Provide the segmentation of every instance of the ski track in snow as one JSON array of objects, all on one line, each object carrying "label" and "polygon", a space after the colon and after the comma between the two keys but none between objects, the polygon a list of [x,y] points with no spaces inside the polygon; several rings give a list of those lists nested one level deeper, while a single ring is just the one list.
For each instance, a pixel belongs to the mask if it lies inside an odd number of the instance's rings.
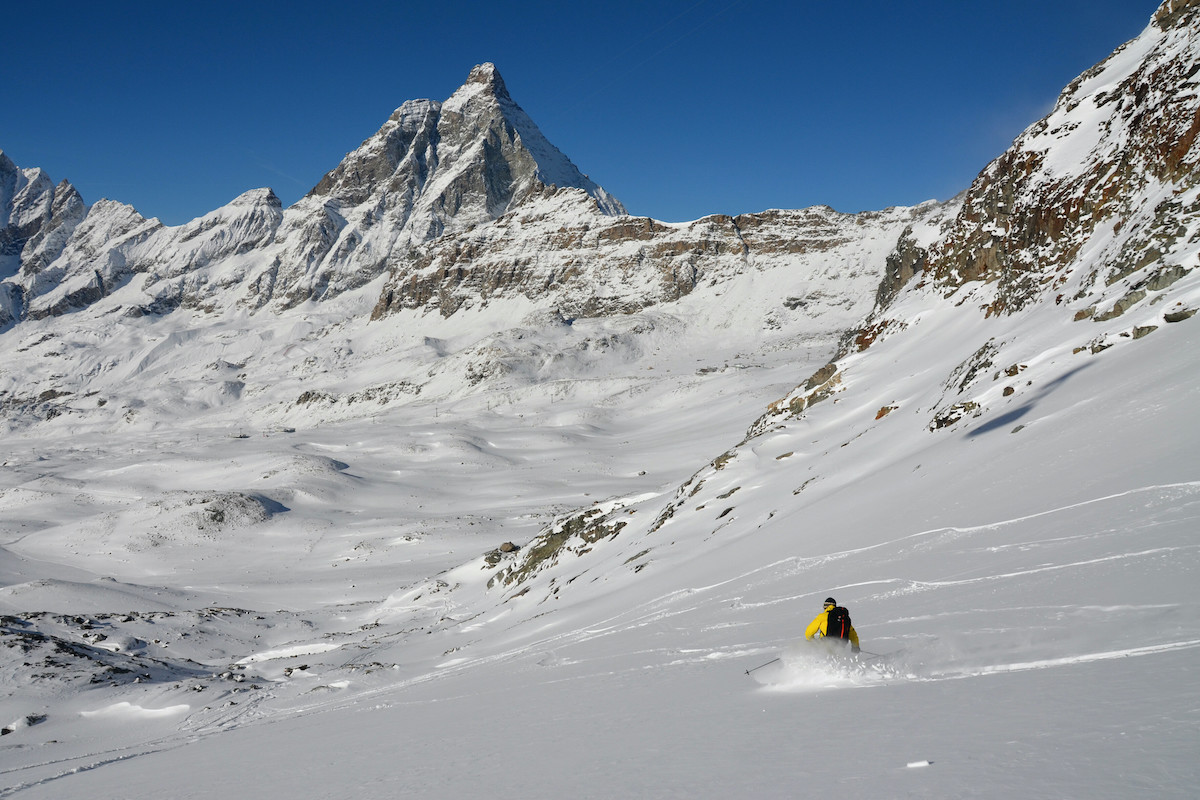
[{"label": "ski track in snow", "polygon": [[[544,652],[625,633],[701,611],[704,607],[732,600],[719,590],[732,586],[743,592],[756,576],[792,570],[801,561],[808,567],[881,549],[899,549],[916,541],[950,532],[960,536],[993,530],[1131,495],[1179,489],[1194,491],[1200,482],[1189,482],[1143,487],[1033,514],[966,527],[945,526],[898,538],[872,546],[841,551],[814,558],[785,560],[735,576],[719,583],[670,592],[630,610],[591,624],[583,629],[554,634],[484,657],[459,658],[444,662],[435,669],[381,687],[353,692],[342,698],[327,698],[269,712],[258,720],[253,719],[255,708],[271,701],[269,696],[218,720],[212,720],[189,730],[189,736],[202,735],[241,725],[268,721],[281,713],[290,716],[306,715],[350,706],[419,684],[448,678],[495,664],[527,658],[531,652]],[[1036,661],[984,666],[972,669],[890,676],[892,680],[921,680],[954,679],[1091,662],[1097,660],[1148,655],[1197,646],[1200,642],[1188,641],[1155,647],[1135,648]],[[664,668],[744,657],[771,649],[749,643],[715,651],[701,649],[688,652],[669,648],[636,651],[650,665],[631,669]],[[953,587],[1168,552],[1184,548],[1157,548],[1052,566],[954,580],[911,582],[899,592]],[[266,651],[242,658],[242,664],[336,650],[339,644],[300,644]],[[872,581],[867,583],[846,585],[845,589],[887,585],[890,581]],[[566,679],[584,681],[597,675],[615,674],[609,670]],[[791,597],[746,607],[787,602]]]},{"label": "ski track in snow", "polygon": [[934,672],[927,678],[932,680],[965,678],[1066,666],[1090,663],[1115,659],[1148,656],[1200,647],[1200,640],[1190,640],[1122,650],[1084,654],[1075,656],[1029,662],[1006,664],[982,667],[970,671],[956,672],[952,671]]}]

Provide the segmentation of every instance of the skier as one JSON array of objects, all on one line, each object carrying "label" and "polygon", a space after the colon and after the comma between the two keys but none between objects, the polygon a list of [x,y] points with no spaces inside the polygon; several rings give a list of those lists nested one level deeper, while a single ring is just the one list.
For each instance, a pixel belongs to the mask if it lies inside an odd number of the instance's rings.
[{"label": "skier", "polygon": [[859,637],[852,625],[848,612],[845,608],[838,606],[834,598],[830,597],[824,601],[824,610],[810,624],[806,630],[805,635],[806,640],[813,641],[819,638],[829,640],[830,642],[839,641],[844,645],[847,640],[853,653],[860,653]]}]

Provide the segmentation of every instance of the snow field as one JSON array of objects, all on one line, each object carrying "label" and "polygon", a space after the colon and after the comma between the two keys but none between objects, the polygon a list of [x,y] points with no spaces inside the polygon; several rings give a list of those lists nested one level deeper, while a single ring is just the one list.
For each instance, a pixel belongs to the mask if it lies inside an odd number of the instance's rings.
[{"label": "snow field", "polygon": [[[1070,343],[1089,335],[1061,309],[1037,307],[1020,319],[974,320],[933,307],[843,365],[845,389],[798,419],[781,421],[717,468],[702,466],[740,440],[755,416],[828,357],[796,365],[797,348],[745,358],[741,341],[671,348],[670,337],[588,356],[596,378],[510,384],[289,433],[249,421],[247,439],[230,439],[204,414],[191,426],[148,426],[114,445],[84,424],[62,437],[13,437],[3,488],[5,613],[58,612],[63,620],[36,619],[37,630],[92,647],[151,680],[86,686],[95,669],[84,659],[56,682],[35,682],[13,661],[0,718],[15,721],[4,741],[8,795],[62,797],[137,794],[168,782],[175,797],[210,797],[233,790],[280,798],[312,786],[357,786],[362,797],[408,792],[526,796],[782,795],[798,787],[846,798],[896,794],[1121,797],[1140,791],[1184,797],[1197,778],[1187,748],[1200,690],[1188,669],[1197,648],[1195,427],[1194,328],[1185,322],[1094,355],[1071,353]],[[484,554],[508,540],[524,547],[555,515],[589,507],[630,524],[618,535],[540,572],[529,591],[488,589]],[[843,669],[788,655],[829,593],[850,607],[867,652],[890,657]],[[962,391],[983,401],[984,414],[932,432],[930,419],[955,398],[984,330],[997,349]],[[266,516],[247,520],[232,512],[208,532],[191,513],[223,501],[233,510],[254,497]],[[267,762],[257,773],[228,769],[249,753]],[[651,524],[676,496],[680,509],[656,531]],[[747,677],[744,671],[780,656],[785,662]],[[1189,303],[1195,288],[1182,281],[1171,291]],[[1010,364],[1025,364],[1016,381],[1001,373]]]}]

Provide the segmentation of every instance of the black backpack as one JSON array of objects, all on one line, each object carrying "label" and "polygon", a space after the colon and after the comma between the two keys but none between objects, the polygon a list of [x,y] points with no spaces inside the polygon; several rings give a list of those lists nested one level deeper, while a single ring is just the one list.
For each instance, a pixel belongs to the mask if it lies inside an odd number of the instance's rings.
[{"label": "black backpack", "polygon": [[850,639],[851,619],[847,610],[843,607],[837,606],[828,611],[826,631],[825,637],[835,638],[845,640]]}]

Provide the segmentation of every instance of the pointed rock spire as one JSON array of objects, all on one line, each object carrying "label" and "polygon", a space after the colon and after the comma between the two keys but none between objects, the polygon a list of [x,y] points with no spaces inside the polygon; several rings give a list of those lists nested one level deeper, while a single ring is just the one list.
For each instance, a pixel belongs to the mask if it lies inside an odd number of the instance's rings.
[{"label": "pointed rock spire", "polygon": [[481,86],[498,99],[512,100],[506,86],[495,65],[488,62],[473,67],[466,82],[465,86]]},{"label": "pointed rock spire", "polygon": [[[390,258],[442,235],[494,220],[551,185],[586,191],[598,211],[612,216],[626,213],[623,205],[591,180],[545,138],[531,118],[514,101],[494,64],[484,63],[473,68],[464,84],[446,101],[416,100],[405,102],[379,130],[328,172],[296,209],[305,220],[288,228],[289,263],[299,265],[302,273],[279,276],[297,302],[341,284],[328,273],[339,270],[352,274],[356,282]],[[368,263],[358,263],[359,252]]]}]

